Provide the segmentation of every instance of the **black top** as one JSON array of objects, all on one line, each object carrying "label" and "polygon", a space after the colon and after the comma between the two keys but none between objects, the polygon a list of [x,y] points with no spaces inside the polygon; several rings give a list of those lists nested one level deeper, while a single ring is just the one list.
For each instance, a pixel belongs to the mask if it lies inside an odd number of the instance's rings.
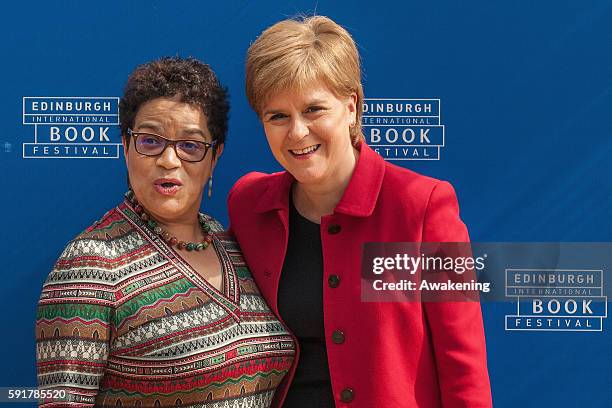
[{"label": "black top", "polygon": [[335,407],[329,372],[325,341],[323,307],[323,262],[320,232],[320,225],[312,222],[300,215],[294,205],[290,192],[289,239],[278,290],[278,307],[279,313],[285,323],[296,336],[300,346],[300,357],[294,378],[289,390],[283,407],[292,408],[318,408]]}]

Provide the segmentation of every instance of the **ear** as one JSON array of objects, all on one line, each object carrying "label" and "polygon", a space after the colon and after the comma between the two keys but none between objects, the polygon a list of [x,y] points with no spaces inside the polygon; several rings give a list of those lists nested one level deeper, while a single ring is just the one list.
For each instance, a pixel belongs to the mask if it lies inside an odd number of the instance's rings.
[{"label": "ear", "polygon": [[353,92],[348,96],[347,101],[347,107],[350,114],[350,121],[355,122],[356,122],[357,118],[357,94]]},{"label": "ear", "polygon": [[129,148],[126,141],[128,136],[124,134],[122,134],[122,141],[124,156],[126,164],[126,168],[128,165],[128,154]]},{"label": "ear", "polygon": [[224,144],[219,144],[217,147],[215,156],[211,162],[211,171],[216,165],[218,160],[222,153],[224,149]]}]

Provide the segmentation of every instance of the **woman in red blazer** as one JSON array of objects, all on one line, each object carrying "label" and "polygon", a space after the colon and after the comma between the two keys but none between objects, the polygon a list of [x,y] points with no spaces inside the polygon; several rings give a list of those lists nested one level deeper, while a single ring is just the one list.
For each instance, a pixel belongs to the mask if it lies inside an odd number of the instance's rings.
[{"label": "woman in red blazer", "polygon": [[456,196],[450,184],[389,164],[365,144],[360,127],[363,98],[358,51],[348,32],[326,17],[317,16],[300,20],[285,20],[265,30],[248,50],[246,87],[249,102],[260,117],[273,155],[287,171],[273,174],[251,173],[238,180],[228,199],[231,227],[265,299],[274,311],[294,333],[301,350],[288,376],[275,393],[275,406],[296,407],[491,407],[491,401],[481,309],[478,302],[421,302],[361,303],[361,249],[364,242],[469,242],[468,231],[460,219]]}]

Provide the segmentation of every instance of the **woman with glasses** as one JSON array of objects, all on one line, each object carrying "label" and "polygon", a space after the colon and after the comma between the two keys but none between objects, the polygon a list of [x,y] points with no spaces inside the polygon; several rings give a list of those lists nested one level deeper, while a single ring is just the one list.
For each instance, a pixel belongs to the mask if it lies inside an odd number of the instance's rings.
[{"label": "woman with glasses", "polygon": [[70,242],[59,258],[44,285],[39,303],[36,328],[38,381],[45,394],[41,406],[152,407],[190,406],[207,407],[269,407],[275,390],[291,366],[294,355],[294,344],[287,330],[272,313],[257,289],[237,245],[213,217],[199,212],[205,186],[211,196],[213,171],[224,146],[229,108],[225,89],[221,87],[209,66],[194,59],[164,58],[138,67],[129,77],[120,106],[120,120],[130,189],[122,202]]}]

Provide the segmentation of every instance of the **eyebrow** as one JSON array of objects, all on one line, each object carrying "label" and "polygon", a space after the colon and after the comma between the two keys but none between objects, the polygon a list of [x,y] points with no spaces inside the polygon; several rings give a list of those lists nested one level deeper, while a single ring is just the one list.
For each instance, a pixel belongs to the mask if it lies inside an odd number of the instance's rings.
[{"label": "eyebrow", "polygon": [[139,124],[138,129],[143,128],[150,129],[154,130],[158,132],[162,130],[162,127],[158,124],[155,122],[146,122],[146,121]]},{"label": "eyebrow", "polygon": [[205,136],[205,132],[202,130],[198,128],[189,128],[181,130],[181,133],[190,135],[194,134],[198,134],[204,136]]},{"label": "eyebrow", "polygon": [[[182,137],[186,137],[201,136],[204,141],[208,140],[207,139],[207,133],[199,128],[196,127],[192,128],[182,129],[180,132]],[[138,126],[139,130],[141,128],[150,129],[159,134],[163,137],[163,127],[159,124],[155,122],[150,122],[144,121]]]},{"label": "eyebrow", "polygon": [[[327,103],[325,100],[321,99],[316,99],[309,101],[304,105],[306,106],[319,105]],[[281,109],[272,109],[264,111],[263,115],[265,116],[271,114],[281,113],[284,111]]]},{"label": "eyebrow", "polygon": [[267,110],[262,114],[265,116],[270,114],[274,114],[282,112],[283,111],[278,109],[274,109],[272,110]]},{"label": "eyebrow", "polygon": [[326,102],[326,101],[322,99],[316,99],[309,101],[307,104],[307,106],[323,104],[327,103]]},{"label": "eyebrow", "polygon": [[198,128],[190,128],[182,130],[181,129],[181,134],[186,136],[187,137],[191,137],[195,135],[200,136],[201,136],[204,141],[207,141],[207,134],[202,130]]}]

